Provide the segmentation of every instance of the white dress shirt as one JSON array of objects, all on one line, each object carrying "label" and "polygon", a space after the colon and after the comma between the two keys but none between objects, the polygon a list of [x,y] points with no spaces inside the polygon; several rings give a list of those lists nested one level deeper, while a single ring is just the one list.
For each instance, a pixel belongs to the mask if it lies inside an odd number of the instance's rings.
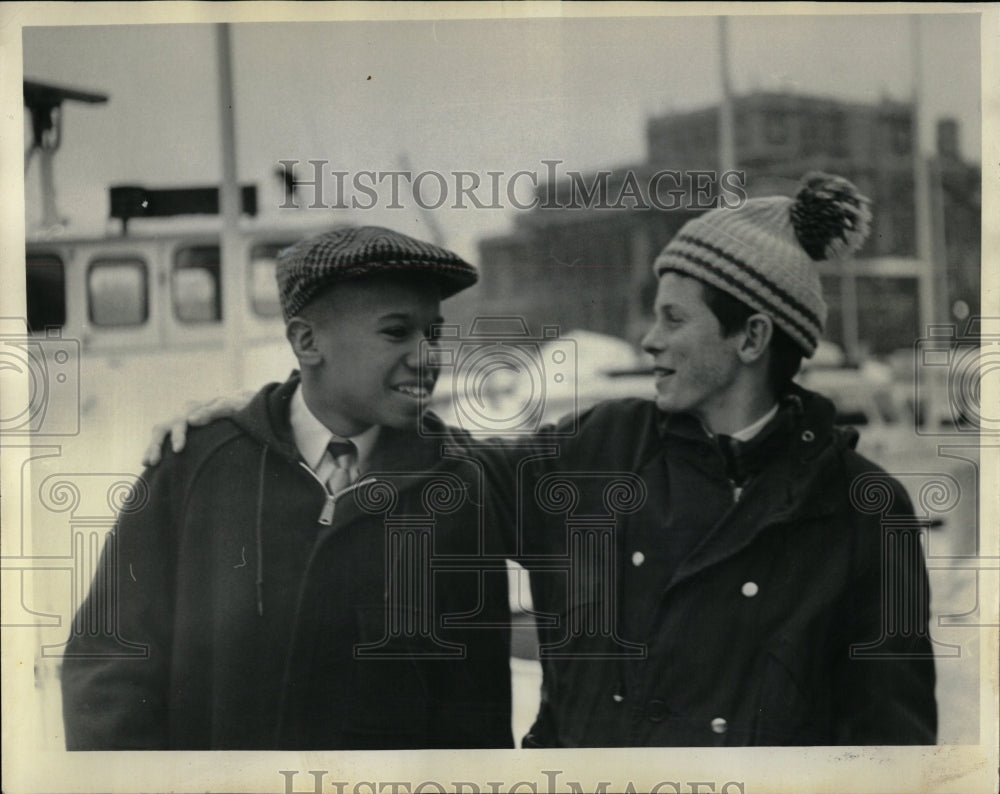
[{"label": "white dress shirt", "polygon": [[731,434],[731,437],[742,442],[748,441],[758,434],[776,414],[779,406],[776,402],[773,407],[759,419],[748,426],[738,431]]},{"label": "white dress shirt", "polygon": [[296,446],[304,461],[322,482],[327,483],[337,465],[327,450],[327,446],[330,441],[351,441],[357,449],[357,461],[351,472],[351,482],[356,481],[362,472],[366,470],[369,457],[377,439],[379,426],[375,425],[356,435],[346,438],[333,434],[311,411],[306,404],[300,384],[293,395],[290,405],[290,422]]}]

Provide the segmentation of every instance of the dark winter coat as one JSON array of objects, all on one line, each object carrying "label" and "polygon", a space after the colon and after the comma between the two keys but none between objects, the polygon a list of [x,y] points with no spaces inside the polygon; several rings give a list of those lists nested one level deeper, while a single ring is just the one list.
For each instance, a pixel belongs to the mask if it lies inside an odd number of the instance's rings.
[{"label": "dark winter coat", "polygon": [[[853,450],[856,433],[833,428],[833,405],[824,398],[796,389],[744,462],[750,471],[736,475],[717,445],[695,422],[661,414],[650,401],[622,401],[600,405],[581,418],[577,435],[559,438],[556,457],[521,473],[523,535],[539,619],[544,678],[542,709],[525,746],[847,745],[933,743],[936,735],[935,670],[928,635],[928,584],[911,505],[899,483]],[[571,559],[577,574],[558,569],[560,559]]]},{"label": "dark winter coat", "polygon": [[[191,432],[184,452],[143,473],[139,495],[149,502],[123,511],[100,566],[116,573],[109,579],[99,574],[80,615],[92,613],[114,582],[117,633],[73,631],[61,673],[68,749],[344,749],[512,747],[507,589],[502,559],[485,534],[480,465],[442,454],[442,445],[462,447],[468,440],[445,429],[434,416],[424,417],[433,437],[382,427],[364,479],[374,476],[379,483],[353,490],[338,501],[330,526],[318,522],[327,501],[324,488],[299,459],[288,420],[288,403],[298,379],[264,388],[240,415]],[[491,575],[460,561],[487,552],[498,556]],[[457,563],[428,574],[431,553],[437,560],[453,554]],[[146,658],[135,658],[134,649],[146,647]]]}]

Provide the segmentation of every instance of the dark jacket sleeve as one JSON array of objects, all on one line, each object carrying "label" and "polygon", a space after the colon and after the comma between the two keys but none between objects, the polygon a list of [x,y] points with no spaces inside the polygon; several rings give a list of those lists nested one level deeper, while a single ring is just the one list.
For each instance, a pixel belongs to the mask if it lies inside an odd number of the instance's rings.
[{"label": "dark jacket sleeve", "polygon": [[597,464],[580,457],[581,438],[587,429],[592,434],[600,431],[601,424],[590,420],[595,410],[589,409],[576,416],[568,416],[555,423],[544,425],[531,434],[519,437],[494,438],[477,453],[485,469],[488,489],[492,500],[491,514],[501,532],[508,556],[529,568],[535,555],[550,554],[553,536],[561,539],[564,534],[562,524],[554,524],[540,508],[535,490],[545,476],[562,469]]},{"label": "dark jacket sleeve", "polygon": [[173,480],[177,460],[171,453],[156,469],[147,470],[134,486],[133,499],[122,508],[114,530],[108,535],[90,591],[75,617],[62,664],[63,713],[67,750],[165,749],[169,743],[167,701],[173,614],[174,526]]},{"label": "dark jacket sleeve", "polygon": [[929,583],[914,510],[904,488],[892,477],[876,470],[874,474],[891,501],[882,512],[873,515],[854,508],[860,526],[853,575],[842,609],[847,628],[841,650],[834,695],[837,743],[849,745],[882,745],[935,744],[937,728],[934,657],[929,635]]}]

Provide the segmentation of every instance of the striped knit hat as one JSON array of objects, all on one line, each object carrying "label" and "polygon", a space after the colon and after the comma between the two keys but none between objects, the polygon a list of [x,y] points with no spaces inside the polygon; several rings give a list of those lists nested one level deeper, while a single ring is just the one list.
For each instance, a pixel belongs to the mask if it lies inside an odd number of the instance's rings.
[{"label": "striped knit hat", "polygon": [[659,255],[652,266],[657,277],[670,270],[699,279],[726,292],[757,311],[767,314],[811,357],[824,328],[828,308],[823,300],[819,273],[813,262],[843,258],[857,251],[868,236],[871,218],[868,199],[860,195],[854,185],[840,177],[814,172],[807,175],[795,199],[779,196],[750,199],[737,209],[715,209],[687,223]]},{"label": "striped knit hat", "polygon": [[286,322],[321,292],[336,283],[365,276],[387,273],[408,273],[425,275],[440,284],[444,299],[476,283],[478,276],[476,268],[451,251],[382,227],[343,225],[302,241],[280,252],[277,258],[276,274],[283,317]]}]

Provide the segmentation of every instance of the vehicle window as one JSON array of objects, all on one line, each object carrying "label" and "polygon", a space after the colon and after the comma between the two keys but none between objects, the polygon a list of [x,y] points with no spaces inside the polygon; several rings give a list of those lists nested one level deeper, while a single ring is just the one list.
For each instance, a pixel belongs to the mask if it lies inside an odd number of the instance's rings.
[{"label": "vehicle window", "polygon": [[62,328],[66,321],[66,304],[65,271],[63,261],[56,254],[28,254],[26,261],[26,296],[28,329],[32,332],[40,332],[47,328],[53,327]]},{"label": "vehicle window", "polygon": [[264,317],[277,317],[281,315],[280,301],[275,276],[276,259],[279,252],[293,243],[289,242],[275,243],[267,242],[255,245],[251,250],[250,265],[248,276],[248,295],[251,308],[255,314]]},{"label": "vehicle window", "polygon": [[883,420],[887,423],[897,423],[903,421],[902,411],[899,405],[893,398],[891,393],[883,391],[875,392],[874,398],[880,414]]},{"label": "vehicle window", "polygon": [[186,323],[213,323],[221,321],[220,250],[218,244],[181,247],[176,251],[171,272],[171,292],[174,316],[180,321]]},{"label": "vehicle window", "polygon": [[100,259],[92,262],[88,269],[87,280],[88,314],[90,323],[97,326],[110,327],[143,325],[148,319],[149,296],[148,269],[144,261],[136,259]]}]

